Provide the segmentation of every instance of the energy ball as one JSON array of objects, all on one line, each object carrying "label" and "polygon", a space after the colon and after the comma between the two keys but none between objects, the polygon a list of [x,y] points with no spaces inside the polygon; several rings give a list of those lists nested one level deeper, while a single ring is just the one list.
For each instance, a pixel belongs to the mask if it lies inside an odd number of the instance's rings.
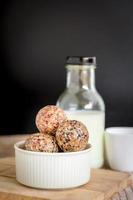
[{"label": "energy ball", "polygon": [[55,138],[54,136],[40,133],[37,133],[32,135],[26,140],[25,145],[26,150],[38,152],[47,152],[51,153],[54,152],[58,152],[58,144],[57,146]]},{"label": "energy ball", "polygon": [[61,123],[65,120],[67,119],[67,118],[64,111],[56,106],[52,105],[47,105],[49,106],[46,106],[40,110],[37,114],[36,119],[36,125],[38,129],[41,133],[52,134],[50,135],[55,135],[55,133],[60,123]]},{"label": "energy ball", "polygon": [[89,136],[88,130],[87,129],[84,124],[79,121],[73,120],[67,120],[60,124],[60,125],[57,130],[56,135],[56,139],[59,146],[64,152],[73,152],[83,150],[86,148],[88,142]]}]

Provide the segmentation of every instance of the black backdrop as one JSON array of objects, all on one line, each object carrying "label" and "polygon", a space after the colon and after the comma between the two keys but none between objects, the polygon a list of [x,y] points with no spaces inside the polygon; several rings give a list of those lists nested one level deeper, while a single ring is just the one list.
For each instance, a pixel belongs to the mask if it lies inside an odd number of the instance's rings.
[{"label": "black backdrop", "polygon": [[104,99],[106,104],[106,126],[133,126],[133,1],[110,1],[106,1],[50,1],[30,0],[24,1],[11,1],[2,1],[0,5],[1,13],[1,43],[0,82],[0,134],[7,134],[28,133],[36,130],[34,123],[35,114],[39,108],[47,104],[54,104],[65,86],[65,57],[68,55],[77,55],[96,56],[98,65],[96,72],[96,82],[97,88]]}]

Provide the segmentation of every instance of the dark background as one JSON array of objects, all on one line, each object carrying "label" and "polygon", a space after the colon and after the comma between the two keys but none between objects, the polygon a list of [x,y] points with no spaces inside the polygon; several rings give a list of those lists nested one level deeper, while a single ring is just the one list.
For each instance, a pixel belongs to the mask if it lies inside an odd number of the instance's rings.
[{"label": "dark background", "polygon": [[1,44],[0,81],[0,134],[13,134],[34,132],[36,129],[34,123],[35,115],[39,108],[47,104],[55,104],[58,97],[65,88],[65,80],[66,72],[64,67],[65,63],[65,59],[67,55],[77,55],[96,56],[98,65],[96,72],[96,82],[97,88],[104,99],[106,104],[106,126],[133,126],[133,5],[132,1],[116,1],[54,1],[42,1],[38,0],[16,1],[3,1],[0,3],[1,23]]}]

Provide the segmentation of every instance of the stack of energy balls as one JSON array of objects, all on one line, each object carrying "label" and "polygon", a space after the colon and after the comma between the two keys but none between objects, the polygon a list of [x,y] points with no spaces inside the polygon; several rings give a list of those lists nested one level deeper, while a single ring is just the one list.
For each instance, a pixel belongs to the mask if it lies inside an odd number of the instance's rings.
[{"label": "stack of energy balls", "polygon": [[67,119],[65,112],[61,109],[54,105],[48,105],[43,108],[37,113],[35,122],[37,127],[39,131],[39,133],[33,134],[25,141],[25,149],[30,151],[45,152],[53,153],[54,152],[62,152],[60,151],[67,152],[74,152],[78,151],[83,150],[85,149],[88,143],[89,135],[88,131],[84,124],[79,121]]}]

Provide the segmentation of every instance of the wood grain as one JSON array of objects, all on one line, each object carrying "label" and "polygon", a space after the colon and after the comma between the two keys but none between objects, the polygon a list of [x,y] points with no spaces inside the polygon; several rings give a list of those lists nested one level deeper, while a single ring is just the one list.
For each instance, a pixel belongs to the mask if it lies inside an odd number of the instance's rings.
[{"label": "wood grain", "polygon": [[14,136],[10,135],[4,136],[0,136],[0,158],[3,157],[15,156],[14,155],[14,144],[19,141],[24,140],[28,137],[28,134],[23,134],[25,135],[12,135]]},{"label": "wood grain", "polygon": [[115,172],[115,171],[100,169],[96,169],[92,170],[92,172],[91,181],[87,184],[78,188],[66,190],[43,190],[35,189],[28,187],[22,185],[17,182],[15,176],[15,159],[13,158],[1,158],[0,161],[0,200],[6,200],[4,199],[11,200],[42,200],[40,199],[49,200],[81,200],[103,200],[111,198],[113,194],[117,193],[122,190],[126,187],[131,184],[131,175],[127,173]]},{"label": "wood grain", "polygon": [[[10,156],[14,156],[14,144],[18,141],[25,140],[29,134],[24,135],[2,136],[0,136],[0,200],[42,200],[40,199],[49,200],[68,200],[66,199],[75,200],[120,200],[121,197],[127,200],[133,200],[133,173],[130,174],[101,169],[97,170],[92,170],[91,175],[91,181],[87,184],[81,187],[69,190],[39,190],[27,187],[20,184],[16,181],[15,170],[15,158]],[[130,186],[132,187],[127,187]]]}]

